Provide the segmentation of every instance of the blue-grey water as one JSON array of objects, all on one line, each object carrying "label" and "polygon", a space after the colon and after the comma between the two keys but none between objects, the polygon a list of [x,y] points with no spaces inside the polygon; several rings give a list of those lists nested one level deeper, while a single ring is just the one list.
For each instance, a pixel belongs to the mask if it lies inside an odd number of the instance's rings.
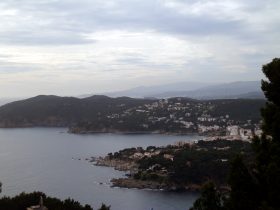
[{"label": "blue-grey water", "polygon": [[[155,210],[182,210],[187,209],[192,205],[198,194],[190,193],[176,193],[146,190],[111,188],[108,181],[112,178],[125,176],[123,172],[116,171],[111,168],[93,166],[84,159],[93,156],[100,156],[105,155],[110,152],[114,152],[124,148],[140,146],[145,147],[152,145],[161,146],[180,141],[187,141],[202,138],[194,135],[184,136],[150,135],[93,134],[89,135],[81,135],[69,134],[65,128],[25,128],[23,129],[0,129],[0,181],[3,183],[1,196],[6,195],[12,196],[24,191],[26,192],[41,191],[50,196],[54,196],[63,199],[70,197],[81,202],[83,204],[89,204],[96,208],[100,206],[102,202],[111,205],[111,210],[149,210],[152,208]],[[101,182],[106,184],[99,185]]]}]

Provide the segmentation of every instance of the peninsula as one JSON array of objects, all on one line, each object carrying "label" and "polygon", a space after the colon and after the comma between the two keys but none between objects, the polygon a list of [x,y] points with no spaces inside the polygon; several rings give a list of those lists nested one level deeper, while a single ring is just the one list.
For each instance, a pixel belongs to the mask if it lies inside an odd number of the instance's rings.
[{"label": "peninsula", "polygon": [[114,153],[109,153],[106,157],[92,158],[90,161],[99,166],[113,167],[117,170],[125,171],[127,174],[127,178],[111,179],[112,186],[128,188],[134,188],[145,189],[143,188],[171,191],[199,190],[203,184],[208,180],[213,180],[221,189],[228,190],[226,183],[227,176],[230,166],[230,161],[238,154],[242,153],[247,164],[250,165],[253,155],[251,143],[237,140],[233,141],[224,140],[206,141],[201,140],[193,143],[180,142],[163,147],[158,147],[150,146],[145,149],[140,147],[134,148],[124,149]]}]

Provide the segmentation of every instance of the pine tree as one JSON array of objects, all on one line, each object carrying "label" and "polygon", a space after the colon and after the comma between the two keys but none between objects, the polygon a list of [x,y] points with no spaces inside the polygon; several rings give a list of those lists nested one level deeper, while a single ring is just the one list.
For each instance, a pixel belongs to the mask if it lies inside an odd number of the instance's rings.
[{"label": "pine tree", "polygon": [[263,209],[280,209],[279,199],[280,201],[280,132],[280,58],[275,58],[269,63],[263,66],[263,72],[268,80],[262,81],[262,89],[267,99],[267,102],[265,106],[261,111],[263,119],[263,134],[261,138],[256,138],[254,142],[254,146],[256,153],[256,176],[259,182],[259,189],[262,193],[261,201],[261,205]]},{"label": "pine tree", "polygon": [[99,209],[100,210],[110,210],[110,206],[107,206],[104,204],[103,203]]},{"label": "pine tree", "polygon": [[201,197],[195,201],[194,205],[193,206],[190,210],[222,210],[222,199],[221,194],[217,190],[213,182],[209,182],[205,184],[204,185],[202,189],[201,196]]},{"label": "pine tree", "polygon": [[280,144],[280,58],[275,58],[269,63],[263,66],[262,70],[268,80],[263,80],[262,83],[262,89],[267,99],[267,102],[265,107],[262,111],[262,115],[264,123],[263,124],[263,131],[265,135],[271,135],[274,143]]},{"label": "pine tree", "polygon": [[[231,210],[235,209],[242,210],[280,210],[280,127],[280,58],[275,58],[269,63],[263,66],[262,70],[268,80],[262,80],[262,89],[267,99],[266,105],[261,111],[263,122],[262,129],[263,133],[260,138],[255,137],[253,141],[253,146],[256,158],[254,162],[250,168],[244,164],[242,157],[236,157],[232,164],[229,179],[229,184],[231,190],[227,200],[226,199],[224,208]],[[215,191],[208,194],[202,193],[201,197],[194,204],[194,210],[207,210],[212,204],[210,200],[216,192]],[[203,208],[195,208],[195,207],[203,201]]]},{"label": "pine tree", "polygon": [[231,171],[230,169],[228,184],[230,185],[231,189],[229,196],[229,198],[226,203],[226,209],[237,210],[235,209],[242,210],[250,210],[257,209],[258,204],[257,204],[256,200],[258,196],[258,192],[256,184],[253,177],[250,172],[248,168],[244,163],[243,159],[241,155],[238,155],[232,162],[231,167]]}]

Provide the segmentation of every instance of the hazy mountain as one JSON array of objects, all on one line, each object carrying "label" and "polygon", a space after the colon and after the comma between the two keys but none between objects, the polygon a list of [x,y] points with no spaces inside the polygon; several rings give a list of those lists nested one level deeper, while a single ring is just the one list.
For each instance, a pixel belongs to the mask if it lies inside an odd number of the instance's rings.
[{"label": "hazy mountain", "polygon": [[265,99],[265,96],[263,92],[261,91],[257,91],[259,92],[251,92],[239,95],[237,95],[230,98],[246,99]]},{"label": "hazy mountain", "polygon": [[[122,91],[110,92],[100,93],[111,97],[117,97],[124,96],[140,98],[158,95],[164,92],[173,91],[188,91],[193,90],[204,87],[208,86],[212,83],[194,82],[181,82],[177,83],[173,83],[161,85],[149,86],[141,86]],[[83,95],[86,96],[90,96],[88,95]]]},{"label": "hazy mountain", "polygon": [[205,87],[193,90],[187,91],[172,91],[164,92],[160,94],[152,94],[148,96],[152,97],[160,98],[179,97],[188,97],[196,99],[217,99],[240,98],[264,98],[262,93],[261,90],[261,82],[259,81],[238,81],[240,82],[235,82],[216,85],[212,85]]},{"label": "hazy mountain", "polygon": [[[261,81],[239,81],[235,82],[218,84],[214,84],[198,82],[184,82],[152,86],[141,86],[126,90],[113,92],[107,92],[101,94],[113,97],[117,97],[124,96],[138,98],[159,98],[182,97],[187,97],[197,99],[214,99],[249,98],[259,98],[263,99],[264,96],[261,90]],[[78,96],[79,98],[88,97],[92,95],[90,94]]]},{"label": "hazy mountain", "polygon": [[0,106],[1,106],[8,103],[15,101],[20,100],[20,98],[0,98]]}]

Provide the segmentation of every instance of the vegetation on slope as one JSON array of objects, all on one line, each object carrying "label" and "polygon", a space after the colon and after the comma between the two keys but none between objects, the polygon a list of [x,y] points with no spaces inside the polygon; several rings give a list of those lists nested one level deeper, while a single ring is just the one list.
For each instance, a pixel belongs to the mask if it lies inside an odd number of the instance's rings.
[{"label": "vegetation on slope", "polygon": [[[125,170],[129,170],[132,172],[131,177],[124,179],[114,180],[113,184],[117,186],[134,187],[141,188],[136,181],[150,181],[154,182],[155,186],[144,186],[150,188],[162,188],[168,190],[186,190],[191,189],[194,185],[197,189],[206,181],[211,179],[218,185],[221,187],[226,187],[227,175],[229,172],[230,166],[230,162],[235,156],[241,152],[243,153],[247,164],[250,165],[253,158],[252,149],[250,143],[242,141],[214,140],[216,141],[200,141],[194,144],[183,143],[179,145],[171,145],[164,147],[158,147],[150,146],[146,149],[140,148],[142,147],[134,148],[124,149],[114,153],[115,154],[110,153],[103,159],[98,160],[96,165],[113,165],[117,168]],[[131,179],[135,181],[134,183]]]},{"label": "vegetation on slope", "polygon": [[[125,109],[151,102],[150,100],[142,99],[133,99],[125,97],[115,98],[111,98],[104,96],[94,96],[82,99],[71,97],[48,96],[42,95],[36,97],[10,103],[0,107],[0,127],[17,127],[40,126],[63,126],[65,127],[70,126],[80,121],[91,121],[110,114],[113,112],[120,112]],[[121,106],[123,104],[127,105],[125,107]]]},{"label": "vegetation on slope", "polygon": [[[63,201],[56,198],[46,196],[44,193],[38,192],[35,192],[31,193],[21,193],[21,194],[14,197],[4,197],[0,198],[0,210],[27,210],[25,209],[31,206],[38,205],[39,200],[41,195],[43,198],[44,202],[44,206],[45,206],[50,210],[93,210],[91,206],[87,205],[82,205],[78,202],[71,199],[67,199]],[[98,210],[108,210],[111,208],[103,204]]]},{"label": "vegetation on slope", "polygon": [[268,101],[262,110],[263,124],[263,134],[260,138],[256,136],[253,142],[254,156],[252,167],[248,167],[244,162],[244,158],[242,154],[236,157],[232,163],[229,175],[228,183],[232,189],[228,195],[224,195],[219,192],[213,184],[205,185],[201,196],[194,204],[192,210],[233,210],[237,209],[242,210],[276,210],[280,209],[280,195],[279,191],[280,187],[280,106],[280,58],[275,58],[269,63],[263,66],[262,70],[268,80],[262,81],[262,89]]}]

